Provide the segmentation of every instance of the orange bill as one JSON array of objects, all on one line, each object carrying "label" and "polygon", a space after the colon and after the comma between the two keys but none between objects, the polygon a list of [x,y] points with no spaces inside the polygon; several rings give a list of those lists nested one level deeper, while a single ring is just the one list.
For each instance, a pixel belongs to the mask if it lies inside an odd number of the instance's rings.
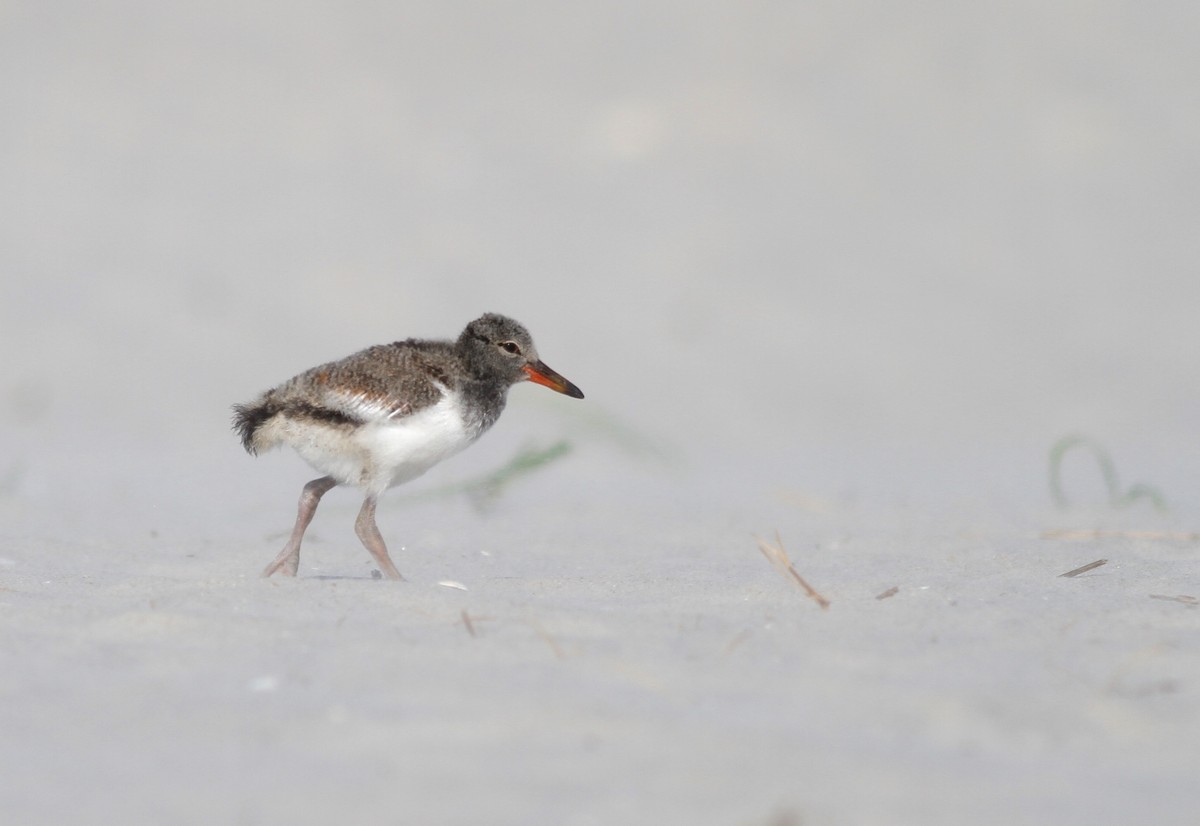
[{"label": "orange bill", "polygon": [[539,360],[535,363],[526,365],[523,369],[528,375],[531,381],[574,398],[583,399],[584,395],[579,388]]}]

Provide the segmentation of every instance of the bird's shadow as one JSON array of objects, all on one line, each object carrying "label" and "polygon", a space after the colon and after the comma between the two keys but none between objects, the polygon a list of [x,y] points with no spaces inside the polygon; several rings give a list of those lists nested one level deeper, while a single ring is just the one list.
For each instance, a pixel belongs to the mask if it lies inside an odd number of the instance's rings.
[{"label": "bird's shadow", "polygon": [[368,576],[346,575],[314,575],[307,577],[301,577],[301,579],[308,579],[322,581],[385,581],[381,573],[377,571]]}]

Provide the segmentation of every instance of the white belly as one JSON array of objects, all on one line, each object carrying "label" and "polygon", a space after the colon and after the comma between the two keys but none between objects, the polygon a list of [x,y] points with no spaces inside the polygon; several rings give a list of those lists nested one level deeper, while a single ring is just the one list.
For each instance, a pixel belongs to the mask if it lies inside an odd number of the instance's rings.
[{"label": "white belly", "polygon": [[410,480],[422,474],[439,462],[469,446],[479,435],[465,429],[456,401],[448,396],[435,406],[401,419],[370,422],[348,431],[316,425],[305,427],[302,437],[287,440],[307,462],[320,472],[332,476],[341,483],[356,486],[375,496],[390,487]]}]

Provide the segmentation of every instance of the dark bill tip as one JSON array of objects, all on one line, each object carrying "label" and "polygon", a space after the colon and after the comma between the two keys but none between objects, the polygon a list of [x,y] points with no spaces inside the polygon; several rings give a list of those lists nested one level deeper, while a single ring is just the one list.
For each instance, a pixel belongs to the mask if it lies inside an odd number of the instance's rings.
[{"label": "dark bill tip", "polygon": [[578,387],[539,360],[535,364],[527,365],[523,368],[533,382],[574,398],[583,399],[584,395]]}]

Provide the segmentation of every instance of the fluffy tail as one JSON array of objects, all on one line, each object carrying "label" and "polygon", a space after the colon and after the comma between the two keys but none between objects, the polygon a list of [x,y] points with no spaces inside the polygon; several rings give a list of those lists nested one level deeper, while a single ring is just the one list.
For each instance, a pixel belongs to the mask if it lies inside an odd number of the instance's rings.
[{"label": "fluffy tail", "polygon": [[256,455],[258,451],[255,441],[255,436],[260,427],[279,412],[279,406],[267,397],[248,404],[238,404],[233,406],[234,415],[232,422],[233,429],[237,432],[246,451],[252,455]]}]

